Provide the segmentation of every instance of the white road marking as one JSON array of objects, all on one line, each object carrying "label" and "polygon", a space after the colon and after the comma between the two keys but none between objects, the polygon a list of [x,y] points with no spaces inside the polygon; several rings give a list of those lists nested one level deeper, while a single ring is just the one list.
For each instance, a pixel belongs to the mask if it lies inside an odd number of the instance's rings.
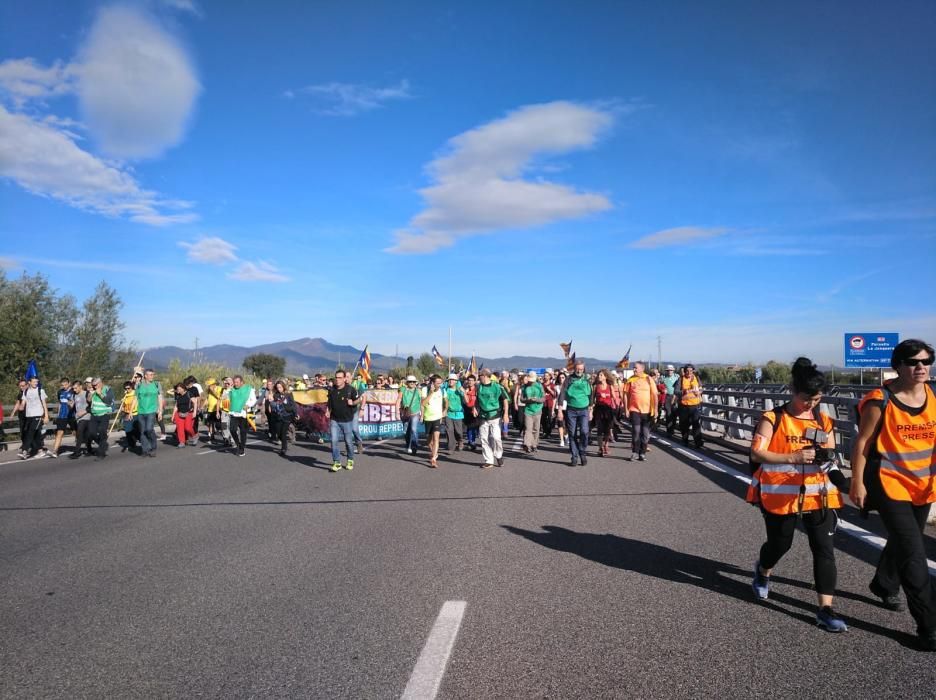
[{"label": "white road marking", "polygon": [[433,700],[437,695],[467,605],[466,601],[446,601],[443,605],[417,661],[408,683],[401,696],[401,700]]},{"label": "white road marking", "polygon": [[[709,468],[729,475],[748,485],[751,483],[751,478],[734,468],[701,455],[690,448],[678,447],[675,451]],[[863,528],[847,521],[840,517],[838,523],[840,529],[847,534],[880,550],[884,548],[886,540]],[[936,562],[927,559],[928,567],[931,575],[936,575]],[[650,436],[662,444],[670,444],[662,439]]]}]

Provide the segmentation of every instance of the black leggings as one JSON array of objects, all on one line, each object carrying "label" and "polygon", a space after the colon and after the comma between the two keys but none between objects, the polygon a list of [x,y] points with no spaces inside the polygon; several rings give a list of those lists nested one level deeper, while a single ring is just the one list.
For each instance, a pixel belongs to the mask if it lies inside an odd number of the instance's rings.
[{"label": "black leggings", "polygon": [[286,453],[288,448],[288,442],[289,430],[291,423],[291,421],[278,418],[275,422],[276,436],[279,439],[282,453]]},{"label": "black leggings", "polygon": [[244,451],[247,438],[247,417],[232,416],[229,419],[230,430],[233,440],[238,451]]},{"label": "black leggings", "polygon": [[889,593],[896,594],[902,586],[907,598],[908,609],[916,622],[919,631],[925,633],[936,631],[936,585],[930,577],[924,540],[924,531],[930,508],[930,504],[915,506],[911,502],[895,501],[887,496],[880,483],[879,470],[869,466],[864,481],[869,493],[869,498],[879,512],[888,534],[887,544],[881,554],[874,580],[880,588]]},{"label": "black leggings", "polygon": [[[834,595],[837,576],[834,554],[834,534],[837,523],[837,515],[833,509],[803,512],[802,520],[813,556],[813,569],[816,592],[822,595]],[[779,515],[762,510],[767,534],[767,541],[761,546],[759,563],[762,569],[772,569],[792,546],[798,518],[795,514]]]}]

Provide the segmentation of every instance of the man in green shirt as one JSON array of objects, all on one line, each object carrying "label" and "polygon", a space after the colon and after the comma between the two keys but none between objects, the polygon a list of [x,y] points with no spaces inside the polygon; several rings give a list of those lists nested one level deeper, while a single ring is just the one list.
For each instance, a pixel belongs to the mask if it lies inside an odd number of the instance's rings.
[{"label": "man in green shirt", "polygon": [[543,385],[538,381],[538,376],[535,371],[530,371],[525,378],[525,383],[520,392],[520,398],[523,405],[524,433],[524,451],[529,454],[535,453],[538,447],[541,420],[545,397]]},{"label": "man in green shirt", "polygon": [[445,390],[448,408],[445,420],[448,451],[461,451],[463,446],[464,426],[464,405],[467,399],[464,390],[458,383],[458,375],[453,373],[448,376],[447,386]]},{"label": "man in green shirt", "polygon": [[583,466],[587,464],[587,451],[590,423],[593,414],[594,392],[585,372],[585,364],[578,361],[575,365],[573,374],[568,377],[558,398],[559,405],[557,418],[560,422],[564,419],[568,436],[571,455],[570,466],[576,466],[577,461]]},{"label": "man in green shirt", "polygon": [[141,451],[141,456],[148,457],[155,457],[155,451],[158,444],[155,431],[156,419],[164,412],[164,398],[162,394],[161,385],[155,379],[155,370],[146,368],[142,379],[136,389],[136,397],[138,409],[138,420],[141,433],[140,437]]},{"label": "man in green shirt", "polygon": [[662,377],[661,380],[665,387],[666,393],[664,401],[665,419],[668,434],[672,437],[675,430],[675,424],[677,416],[677,405],[675,401],[676,393],[676,387],[680,377],[675,371],[675,365],[668,364]]},{"label": "man in green shirt", "polygon": [[477,388],[477,396],[476,403],[480,418],[479,434],[484,462],[480,468],[487,469],[492,468],[496,462],[497,466],[502,467],[504,463],[503,456],[503,446],[501,428],[501,421],[509,412],[509,395],[506,390],[501,384],[492,381],[490,369],[482,369],[480,373],[481,381]]}]

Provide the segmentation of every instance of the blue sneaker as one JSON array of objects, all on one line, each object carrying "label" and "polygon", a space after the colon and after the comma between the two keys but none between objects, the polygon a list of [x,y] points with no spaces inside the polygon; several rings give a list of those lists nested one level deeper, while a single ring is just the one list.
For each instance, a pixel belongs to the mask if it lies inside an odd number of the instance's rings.
[{"label": "blue sneaker", "polygon": [[817,626],[821,627],[828,631],[833,633],[846,632],[848,629],[846,623],[833,610],[830,606],[825,606],[820,608],[816,615],[816,620]]},{"label": "blue sneaker", "polygon": [[762,600],[767,600],[769,595],[769,585],[770,577],[762,574],[759,561],[755,564],[752,582],[752,589],[757,599]]}]

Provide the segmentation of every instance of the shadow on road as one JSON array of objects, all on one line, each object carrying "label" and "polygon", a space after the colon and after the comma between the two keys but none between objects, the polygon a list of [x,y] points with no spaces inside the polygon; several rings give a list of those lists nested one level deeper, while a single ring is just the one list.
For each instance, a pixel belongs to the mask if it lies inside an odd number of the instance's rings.
[{"label": "shadow on road", "polygon": [[[755,605],[763,605],[807,624],[815,624],[814,605],[771,590],[770,601],[766,603],[755,601],[749,584],[751,570],[711,559],[678,551],[665,546],[610,534],[582,533],[556,526],[542,526],[543,532],[532,531],[508,525],[501,525],[505,530],[544,547],[573,554],[608,567],[621,569],[662,580],[689,585]],[[906,647],[917,648],[916,638],[911,635],[854,618],[847,617],[849,626],[892,639]],[[800,588],[813,588],[807,584],[773,577],[773,585],[784,583]],[[873,602],[863,596],[839,592],[840,596]]]}]

